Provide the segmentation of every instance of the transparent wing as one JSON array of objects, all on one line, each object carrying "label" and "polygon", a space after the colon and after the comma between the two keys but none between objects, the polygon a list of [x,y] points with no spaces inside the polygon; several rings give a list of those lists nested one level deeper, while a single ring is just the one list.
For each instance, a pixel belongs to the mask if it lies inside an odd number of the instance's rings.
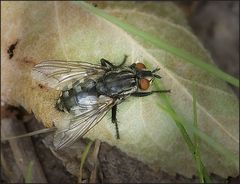
[{"label": "transparent wing", "polygon": [[78,138],[82,136],[86,133],[98,123],[106,114],[116,103],[116,101],[109,97],[101,95],[98,99],[97,99],[95,103],[91,103],[81,104],[72,112],[75,115],[70,119],[69,120],[69,125],[66,129],[60,130],[57,131],[54,137],[54,145],[56,149],[60,149],[64,147],[68,146],[75,142]]},{"label": "transparent wing", "polygon": [[33,67],[32,72],[32,77],[36,80],[49,87],[59,89],[57,90],[61,90],[66,86],[71,86],[74,82],[79,81],[80,81],[86,78],[90,78],[94,79],[99,77],[104,74],[105,70],[104,69],[101,65],[86,63],[88,62],[71,61],[51,60],[47,60],[49,61],[44,61],[37,65]]}]

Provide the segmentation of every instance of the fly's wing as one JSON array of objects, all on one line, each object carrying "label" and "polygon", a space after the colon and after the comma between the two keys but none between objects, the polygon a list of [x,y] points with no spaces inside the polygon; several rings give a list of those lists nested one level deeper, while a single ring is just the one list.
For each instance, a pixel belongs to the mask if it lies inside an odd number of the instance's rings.
[{"label": "fly's wing", "polygon": [[62,90],[66,86],[73,87],[71,86],[74,82],[84,80],[82,79],[88,78],[95,79],[103,75],[105,71],[103,67],[100,65],[92,64],[85,62],[71,61],[51,60],[47,60],[49,61],[44,61],[37,65],[33,67],[32,72],[32,78],[47,86],[53,88],[60,90]]},{"label": "fly's wing", "polygon": [[99,97],[97,97],[95,102],[80,104],[74,109],[72,113],[74,114],[72,118],[70,119],[69,120],[69,125],[66,129],[60,130],[57,131],[54,137],[54,141],[53,143],[56,149],[60,149],[64,147],[68,146],[75,142],[77,139],[85,134],[99,122],[106,114],[116,103],[117,102],[113,99],[109,97],[102,95]]}]

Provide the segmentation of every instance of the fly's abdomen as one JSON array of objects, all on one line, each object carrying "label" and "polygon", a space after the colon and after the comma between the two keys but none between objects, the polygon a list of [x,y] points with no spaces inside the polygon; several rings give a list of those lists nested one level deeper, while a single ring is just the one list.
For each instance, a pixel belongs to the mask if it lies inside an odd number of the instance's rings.
[{"label": "fly's abdomen", "polygon": [[74,95],[70,94],[69,91],[65,91],[59,99],[59,100],[57,104],[58,109],[69,112],[76,111],[76,109],[84,111],[87,109],[88,109],[95,104],[96,104],[98,96],[97,98],[97,96],[93,94],[89,94],[88,92],[83,92],[83,91],[78,93]]},{"label": "fly's abdomen", "polygon": [[68,90],[62,92],[62,94],[59,99],[57,103],[57,108],[60,110],[69,112],[76,111],[76,109],[81,110],[79,111],[83,110],[83,111],[91,106],[96,103],[98,97],[97,94],[95,86],[95,82],[91,80],[89,80],[82,83],[81,83]]},{"label": "fly's abdomen", "polygon": [[96,87],[97,91],[99,94],[103,94],[112,97],[119,97],[128,95],[136,91],[137,89],[136,75],[130,70],[121,70],[119,71],[111,71],[107,73],[101,78],[99,80],[97,83]]},{"label": "fly's abdomen", "polygon": [[58,100],[56,105],[58,109],[62,111],[66,111],[69,112],[71,108],[77,105],[76,101],[74,96],[69,94],[69,91],[63,91],[62,94]]}]

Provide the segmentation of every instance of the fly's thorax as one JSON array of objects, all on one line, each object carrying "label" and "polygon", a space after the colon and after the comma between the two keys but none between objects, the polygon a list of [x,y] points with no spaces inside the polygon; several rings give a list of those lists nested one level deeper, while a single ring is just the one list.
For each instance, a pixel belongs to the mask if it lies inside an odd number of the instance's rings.
[{"label": "fly's thorax", "polygon": [[136,75],[134,71],[126,68],[127,69],[121,69],[107,72],[98,80],[96,85],[96,89],[99,94],[103,94],[112,97],[119,97],[129,95],[137,90],[137,86]]}]

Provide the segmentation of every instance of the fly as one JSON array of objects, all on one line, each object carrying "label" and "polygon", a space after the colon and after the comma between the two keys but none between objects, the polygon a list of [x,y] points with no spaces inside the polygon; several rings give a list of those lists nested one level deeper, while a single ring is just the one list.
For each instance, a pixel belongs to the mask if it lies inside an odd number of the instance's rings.
[{"label": "fly", "polygon": [[112,110],[112,123],[114,123],[116,128],[116,136],[118,140],[120,137],[118,128],[117,113],[117,105],[123,102],[127,98],[131,96],[141,97],[148,96],[154,93],[166,93],[171,91],[169,90],[147,91],[155,78],[160,79],[161,77],[155,73],[160,69],[148,70],[143,63],[134,63],[129,66],[124,66],[128,56],[125,56],[124,59],[120,65],[115,65],[107,60],[103,59],[100,60],[100,64],[91,64],[86,62],[54,60],[44,61],[41,63],[36,65],[32,70],[32,75],[34,79],[47,86],[62,91],[61,95],[57,101],[56,106],[58,110],[63,111],[70,114],[69,124],[67,128],[57,129],[54,136],[53,144],[56,149],[60,149],[70,145],[85,134],[92,128],[106,115],[109,110]]}]

